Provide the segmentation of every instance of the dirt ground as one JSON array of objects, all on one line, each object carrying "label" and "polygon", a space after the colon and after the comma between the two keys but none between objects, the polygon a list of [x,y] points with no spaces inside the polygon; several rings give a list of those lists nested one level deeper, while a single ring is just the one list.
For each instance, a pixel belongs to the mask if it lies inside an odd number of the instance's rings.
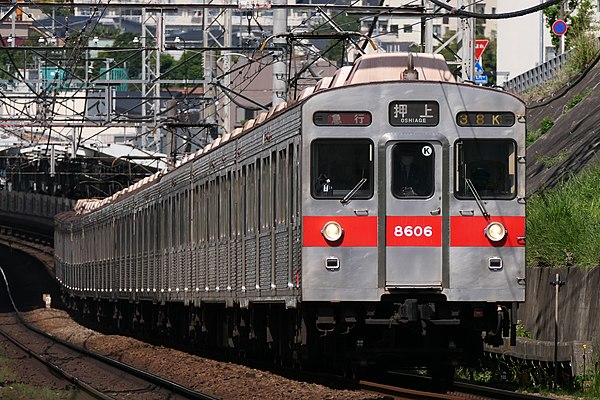
[{"label": "dirt ground", "polygon": [[160,346],[155,346],[127,337],[116,335],[104,335],[81,326],[74,322],[65,311],[54,309],[37,309],[23,315],[31,324],[52,335],[93,351],[177,382],[192,389],[223,399],[255,399],[268,400],[283,399],[322,400],[329,399],[366,400],[365,394],[358,391],[336,390],[317,384],[295,381],[267,372],[250,368],[232,363],[215,361]]}]

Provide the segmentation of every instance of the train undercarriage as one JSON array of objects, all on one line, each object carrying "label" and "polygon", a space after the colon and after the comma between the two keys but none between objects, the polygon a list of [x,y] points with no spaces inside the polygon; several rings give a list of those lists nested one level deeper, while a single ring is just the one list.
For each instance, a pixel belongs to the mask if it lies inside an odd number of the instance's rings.
[{"label": "train undercarriage", "polygon": [[324,369],[356,378],[369,369],[389,369],[426,368],[433,377],[450,380],[457,365],[471,365],[482,354],[484,342],[499,345],[511,332],[511,316],[516,311],[508,306],[489,303],[456,303],[442,302],[435,298],[390,298],[378,303],[304,303],[295,308],[286,308],[285,304],[254,302],[244,309],[237,304],[227,308],[225,303],[203,302],[200,307],[181,303],[156,304],[152,302],[73,297],[65,293],[62,300],[70,312],[92,326],[101,330],[129,335],[153,342],[200,351],[221,351],[239,358],[270,360],[275,363],[305,369]]}]

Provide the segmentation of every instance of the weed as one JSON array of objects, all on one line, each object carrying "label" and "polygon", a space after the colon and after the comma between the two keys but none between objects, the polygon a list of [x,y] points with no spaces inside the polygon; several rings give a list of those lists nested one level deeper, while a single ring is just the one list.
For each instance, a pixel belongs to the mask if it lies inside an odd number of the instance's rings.
[{"label": "weed", "polygon": [[569,155],[570,151],[567,148],[563,149],[559,152],[552,156],[548,156],[542,155],[538,156],[538,160],[543,163],[546,168],[550,168],[566,160]]},{"label": "weed", "polygon": [[600,252],[600,198],[597,191],[600,186],[600,164],[573,177],[560,185],[541,194],[532,196],[528,201],[527,216],[527,262],[529,266],[547,266],[558,267],[575,263],[581,267],[597,266]]},{"label": "weed", "polygon": [[521,320],[517,320],[516,333],[517,337],[530,338],[532,337],[531,333],[528,331],[526,329],[523,324]]},{"label": "weed", "polygon": [[591,93],[591,89],[587,88],[581,93],[573,97],[565,106],[562,114],[566,113],[574,107]]},{"label": "weed", "polygon": [[526,146],[528,146],[534,142],[540,137],[546,133],[554,126],[554,122],[551,118],[546,117],[540,122],[540,126],[535,132],[527,133],[526,140]]},{"label": "weed", "polygon": [[539,101],[550,96],[558,91],[566,85],[576,76],[583,72],[600,52],[600,45],[597,39],[593,34],[587,33],[582,33],[572,38],[569,53],[569,57],[563,68],[557,72],[553,78],[545,82],[541,85],[537,85],[521,95],[522,99],[527,102],[532,102]]}]

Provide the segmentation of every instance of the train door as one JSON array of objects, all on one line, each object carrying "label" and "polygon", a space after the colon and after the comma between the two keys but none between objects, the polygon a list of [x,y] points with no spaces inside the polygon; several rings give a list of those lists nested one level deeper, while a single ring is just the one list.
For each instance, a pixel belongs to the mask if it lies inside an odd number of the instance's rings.
[{"label": "train door", "polygon": [[442,284],[442,269],[443,259],[442,244],[443,230],[442,215],[445,214],[443,196],[443,149],[441,143],[434,141],[393,141],[386,146],[386,245],[385,249],[386,259],[386,288],[440,288]]}]

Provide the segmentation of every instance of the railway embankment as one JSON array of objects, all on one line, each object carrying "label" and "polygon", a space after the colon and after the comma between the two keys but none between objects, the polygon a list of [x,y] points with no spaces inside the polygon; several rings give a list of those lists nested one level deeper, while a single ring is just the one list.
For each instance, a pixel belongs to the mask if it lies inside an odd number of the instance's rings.
[{"label": "railway embankment", "polygon": [[[594,348],[600,349],[600,297],[598,290],[600,286],[600,267],[580,267],[568,261],[566,256],[564,264],[551,267],[527,267],[527,302],[518,309],[524,336],[520,337],[516,346],[492,350],[522,358],[552,362],[554,358],[555,310],[555,287],[550,283],[555,281],[557,272],[565,284],[560,289],[558,299],[558,360],[570,362],[575,374],[590,373],[600,358],[592,352]],[[579,76],[574,78],[562,89],[543,100],[528,105],[527,121],[529,133],[542,132],[541,136],[527,148],[527,193],[529,197],[559,186],[567,180],[583,171],[600,163],[600,56],[591,65]],[[600,202],[600,186],[596,197]]]}]

